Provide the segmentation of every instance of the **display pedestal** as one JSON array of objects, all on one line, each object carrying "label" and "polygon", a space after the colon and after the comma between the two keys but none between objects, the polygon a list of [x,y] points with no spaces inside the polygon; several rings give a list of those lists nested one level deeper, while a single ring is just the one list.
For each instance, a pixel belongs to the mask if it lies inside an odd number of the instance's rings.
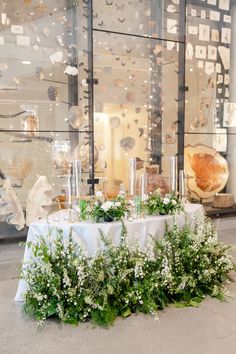
[{"label": "display pedestal", "polygon": [[207,204],[203,204],[203,205],[206,215],[212,218],[225,217],[229,217],[234,216],[235,218],[236,214],[236,205],[235,203],[232,207],[226,208],[216,208],[212,206],[212,203],[205,203]]}]

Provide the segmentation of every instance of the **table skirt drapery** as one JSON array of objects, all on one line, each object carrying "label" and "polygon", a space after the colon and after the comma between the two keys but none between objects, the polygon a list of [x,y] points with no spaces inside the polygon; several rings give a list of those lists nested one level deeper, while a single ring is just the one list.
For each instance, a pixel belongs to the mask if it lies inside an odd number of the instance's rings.
[{"label": "table skirt drapery", "polygon": [[[57,229],[63,230],[63,236],[65,240],[69,237],[71,231],[73,240],[79,244],[88,257],[93,256],[99,250],[103,249],[104,245],[101,239],[100,230],[106,235],[109,234],[114,244],[119,246],[122,224],[120,221],[114,222],[102,223],[78,222],[70,223],[65,217],[66,210],[62,210],[54,214],[50,215],[47,219],[42,219],[31,224],[29,228],[26,242],[35,242],[38,236],[41,235],[45,236],[49,235],[49,229],[51,240],[57,235]],[[131,222],[124,222],[131,241],[138,242],[143,250],[150,240],[150,235],[156,239],[157,239],[164,235],[166,224],[173,225],[174,219],[180,227],[185,224],[186,220],[190,222],[194,222],[194,220],[202,218],[203,214],[203,207],[199,204],[185,204],[185,212],[175,215],[175,217],[168,215],[149,216],[145,218],[136,219]],[[23,301],[25,292],[27,288],[26,282],[22,279],[20,279],[15,299],[15,301]],[[26,246],[23,260],[23,264],[27,264],[33,257],[31,249]]]}]

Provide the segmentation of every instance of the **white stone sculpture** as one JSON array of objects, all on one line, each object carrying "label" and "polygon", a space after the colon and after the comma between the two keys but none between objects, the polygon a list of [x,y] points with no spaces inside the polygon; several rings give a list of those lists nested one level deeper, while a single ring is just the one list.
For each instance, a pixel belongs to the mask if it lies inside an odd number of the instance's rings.
[{"label": "white stone sculpture", "polygon": [[51,205],[52,205],[53,201],[52,202],[54,192],[52,187],[45,176],[40,176],[34,185],[29,194],[27,199],[26,208],[26,225],[28,226],[33,222],[41,218],[47,217],[49,213]]},{"label": "white stone sculpture", "polygon": [[9,179],[5,179],[3,183],[3,185],[0,189],[0,215],[1,221],[5,221],[9,224],[15,225],[16,229],[19,230],[23,229],[25,224],[25,219],[21,204],[14,191],[12,187],[11,182]]}]

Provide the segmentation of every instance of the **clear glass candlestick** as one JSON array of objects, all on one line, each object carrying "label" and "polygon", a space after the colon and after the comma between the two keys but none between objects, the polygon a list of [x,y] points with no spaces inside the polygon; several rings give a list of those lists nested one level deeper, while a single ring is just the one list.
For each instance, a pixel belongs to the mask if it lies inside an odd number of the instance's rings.
[{"label": "clear glass candlestick", "polygon": [[129,189],[130,195],[133,199],[135,195],[136,177],[136,158],[130,158],[129,161]]},{"label": "clear glass candlestick", "polygon": [[187,194],[186,177],[185,172],[184,170],[180,170],[179,173],[179,194],[184,198],[186,198]]},{"label": "clear glass candlestick", "polygon": [[177,157],[175,156],[171,156],[170,159],[170,188],[171,192],[177,192]]},{"label": "clear glass candlestick", "polygon": [[142,173],[140,180],[140,184],[141,200],[144,201],[146,200],[147,196],[147,175],[145,172],[143,175]]},{"label": "clear glass candlestick", "polygon": [[125,198],[126,195],[125,186],[122,182],[122,184],[120,184],[119,193],[119,195]]},{"label": "clear glass candlestick", "polygon": [[81,162],[82,161],[74,159],[76,160],[73,160],[73,173],[72,178],[73,194],[78,200],[81,195],[81,187],[82,173]]}]

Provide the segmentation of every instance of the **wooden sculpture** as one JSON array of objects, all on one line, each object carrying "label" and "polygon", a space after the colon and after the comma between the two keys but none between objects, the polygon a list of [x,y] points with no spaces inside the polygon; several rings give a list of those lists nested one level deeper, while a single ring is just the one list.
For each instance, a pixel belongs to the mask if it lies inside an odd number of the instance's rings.
[{"label": "wooden sculpture", "polygon": [[190,145],[185,147],[185,167],[188,179],[188,189],[203,199],[212,197],[223,189],[227,182],[229,174],[227,162],[222,155],[213,148],[200,144],[194,146]]}]

